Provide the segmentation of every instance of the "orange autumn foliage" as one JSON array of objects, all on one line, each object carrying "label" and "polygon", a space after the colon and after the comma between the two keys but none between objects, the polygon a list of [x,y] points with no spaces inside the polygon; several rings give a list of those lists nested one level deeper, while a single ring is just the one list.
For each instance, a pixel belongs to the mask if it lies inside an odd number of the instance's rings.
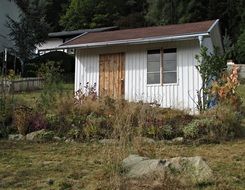
[{"label": "orange autumn foliage", "polygon": [[213,84],[211,90],[211,94],[217,97],[218,101],[222,103],[230,103],[234,108],[239,109],[239,107],[241,104],[241,100],[237,93],[237,88],[239,85],[240,84],[238,79],[239,73],[239,67],[235,65],[234,65],[231,70],[230,72],[224,72],[220,80],[213,82]]}]

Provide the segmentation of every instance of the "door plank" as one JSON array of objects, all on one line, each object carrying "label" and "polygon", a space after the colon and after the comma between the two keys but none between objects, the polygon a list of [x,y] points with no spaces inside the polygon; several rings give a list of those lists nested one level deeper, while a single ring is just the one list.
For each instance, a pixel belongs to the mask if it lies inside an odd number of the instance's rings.
[{"label": "door plank", "polygon": [[118,53],[114,54],[104,54],[99,56],[99,95],[102,96],[110,96],[114,98],[120,98],[125,95],[124,94],[125,66],[125,54],[123,53]]}]

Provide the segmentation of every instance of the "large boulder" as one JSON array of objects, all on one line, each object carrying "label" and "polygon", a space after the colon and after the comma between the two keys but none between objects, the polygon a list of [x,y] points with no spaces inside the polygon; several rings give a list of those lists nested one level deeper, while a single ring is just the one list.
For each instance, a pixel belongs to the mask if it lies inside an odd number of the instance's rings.
[{"label": "large boulder", "polygon": [[200,156],[194,157],[178,157],[170,159],[150,159],[146,157],[142,157],[137,155],[131,155],[124,159],[122,163],[123,168],[126,170],[126,176],[129,178],[140,178],[153,175],[157,175],[161,176],[168,175],[172,177],[176,177],[180,179],[183,183],[198,184],[208,183],[212,182],[213,178],[213,172],[204,160]]},{"label": "large boulder", "polygon": [[170,162],[172,167],[178,171],[181,175],[191,182],[195,184],[199,184],[208,183],[212,182],[213,178],[213,172],[209,166],[207,164],[202,157],[198,156],[194,157],[176,157],[168,160]]},{"label": "large boulder", "polygon": [[8,137],[9,140],[19,141],[20,140],[24,140],[25,138],[26,137],[20,134],[10,134]]},{"label": "large boulder", "polygon": [[137,155],[130,155],[130,156],[123,160],[123,165],[122,163],[123,168],[127,171],[127,177],[132,178],[139,178],[144,176],[147,175],[158,172],[162,172],[166,170],[168,164],[166,160],[154,159],[150,159],[146,157],[142,157]]},{"label": "large boulder", "polygon": [[33,141],[48,141],[53,139],[54,135],[55,134],[51,131],[48,131],[44,129],[30,133],[26,135],[26,140]]}]

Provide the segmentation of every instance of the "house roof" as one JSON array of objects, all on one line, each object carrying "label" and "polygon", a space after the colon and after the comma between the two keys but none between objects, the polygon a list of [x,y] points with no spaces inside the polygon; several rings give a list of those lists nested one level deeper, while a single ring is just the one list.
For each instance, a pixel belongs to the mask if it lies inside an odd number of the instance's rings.
[{"label": "house roof", "polygon": [[119,44],[131,42],[140,42],[163,38],[166,39],[168,38],[171,39],[175,37],[180,37],[196,35],[197,36],[203,34],[208,34],[212,28],[219,20],[210,20],[208,21],[198,22],[192,23],[180,24],[161,26],[130,29],[119,30],[102,32],[94,33],[88,33],[77,37],[61,45],[60,47],[73,48],[78,47],[76,48],[87,47],[93,47],[101,45],[108,45]]},{"label": "house roof", "polygon": [[115,30],[119,27],[115,26],[113,26],[111,27],[96,28],[94,29],[83,29],[70,31],[66,31],[56,32],[50,33],[47,35],[51,38],[68,37],[72,36],[76,36],[80,35],[84,33],[90,33],[97,32],[108,31]]}]

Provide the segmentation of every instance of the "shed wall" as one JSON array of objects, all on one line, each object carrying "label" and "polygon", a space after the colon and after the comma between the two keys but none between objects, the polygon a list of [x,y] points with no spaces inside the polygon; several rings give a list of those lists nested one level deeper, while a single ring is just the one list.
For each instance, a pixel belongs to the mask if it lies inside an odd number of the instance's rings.
[{"label": "shed wall", "polygon": [[[197,95],[196,91],[201,88],[201,78],[195,66],[197,64],[195,57],[199,52],[200,49],[198,40],[193,40],[191,41],[184,41],[163,43],[132,46],[120,46],[108,47],[97,49],[82,49],[76,51],[76,63],[75,86],[75,90],[82,88],[82,90],[88,81],[91,84],[97,83],[97,91],[98,93],[99,81],[99,54],[109,53],[124,52],[126,56],[125,65],[125,99],[132,101],[137,101],[142,100],[145,102],[151,102],[156,101],[161,104],[162,107],[168,107],[184,109],[190,109],[193,111],[196,109]],[[177,48],[177,84],[153,85],[147,85],[147,50],[152,49],[156,49],[159,48]]]}]

